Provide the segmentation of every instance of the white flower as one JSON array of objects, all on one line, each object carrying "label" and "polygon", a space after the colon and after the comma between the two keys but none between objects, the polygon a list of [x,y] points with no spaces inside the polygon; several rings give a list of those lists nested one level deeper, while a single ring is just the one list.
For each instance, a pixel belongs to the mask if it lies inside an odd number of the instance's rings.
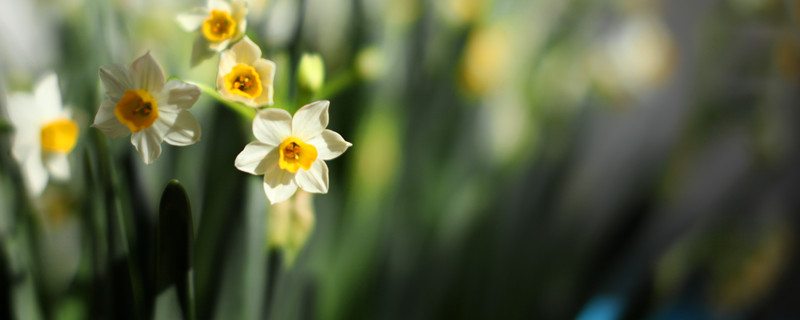
[{"label": "white flower", "polygon": [[9,119],[15,128],[12,150],[13,157],[20,163],[23,175],[29,191],[32,195],[39,195],[44,190],[50,175],[57,179],[64,180],[69,178],[70,172],[67,155],[75,146],[79,131],[78,125],[71,118],[70,112],[62,108],[61,98],[56,74],[47,74],[35,87],[34,95],[19,93],[9,95],[7,108]]},{"label": "white flower", "polygon": [[254,108],[273,104],[273,82],[276,66],[274,62],[261,57],[262,51],[248,36],[236,43],[232,48],[221,53],[216,84],[219,94],[229,100],[243,103]]},{"label": "white flower", "polygon": [[190,109],[199,98],[200,90],[197,86],[173,79],[165,83],[165,77],[162,69],[149,52],[135,60],[128,68],[120,65],[108,65],[100,68],[99,75],[108,99],[102,103],[95,118],[93,126],[113,138],[123,137],[131,133],[131,142],[147,165],[160,157],[162,140],[174,146],[188,146],[199,140],[201,132],[198,121],[186,110]]},{"label": "white flower", "polygon": [[247,10],[246,3],[241,0],[235,0],[228,2],[217,0],[209,0],[206,7],[200,7],[194,8],[188,13],[178,15],[177,20],[181,27],[187,31],[201,30],[200,34],[198,38],[206,43],[209,48],[218,52],[224,50],[232,42],[237,40],[243,36],[246,29],[246,20]]},{"label": "white flower", "polygon": [[337,133],[326,128],[329,118],[328,113],[329,101],[316,101],[304,106],[296,112],[294,118],[284,109],[270,108],[259,112],[253,122],[253,133],[258,141],[249,143],[235,160],[235,165],[239,170],[256,175],[264,175],[264,187],[267,198],[273,204],[286,200],[294,194],[298,187],[310,193],[328,193],[328,168],[324,160],[329,160],[337,157],[347,150],[352,144],[346,141]]}]

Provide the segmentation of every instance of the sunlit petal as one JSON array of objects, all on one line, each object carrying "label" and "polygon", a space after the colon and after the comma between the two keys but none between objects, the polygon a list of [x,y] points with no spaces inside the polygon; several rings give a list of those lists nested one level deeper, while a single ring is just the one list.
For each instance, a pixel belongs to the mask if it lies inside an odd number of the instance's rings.
[{"label": "sunlit petal", "polygon": [[302,107],[295,114],[292,123],[292,135],[303,140],[308,140],[318,135],[327,127],[329,119],[328,110],[330,102],[326,100],[313,102]]},{"label": "sunlit petal", "polygon": [[307,141],[310,144],[314,146],[317,150],[319,158],[323,160],[331,160],[343,154],[352,144],[344,140],[340,134],[329,129],[325,129],[321,134]]},{"label": "sunlit petal", "polygon": [[292,117],[288,112],[282,109],[275,108],[271,108],[258,112],[253,122],[253,132],[255,137],[260,141],[269,145],[276,146],[282,143],[284,139],[285,139],[291,135],[291,125]]},{"label": "sunlit petal", "polygon": [[323,160],[318,158],[311,166],[309,170],[299,170],[295,176],[295,181],[300,188],[308,192],[315,193],[328,193],[328,182],[329,174],[327,165]]}]

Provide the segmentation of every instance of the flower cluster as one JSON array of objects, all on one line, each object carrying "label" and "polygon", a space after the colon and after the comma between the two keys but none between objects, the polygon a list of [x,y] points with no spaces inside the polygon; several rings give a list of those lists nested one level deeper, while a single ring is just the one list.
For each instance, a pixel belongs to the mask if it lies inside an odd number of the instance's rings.
[{"label": "flower cluster", "polygon": [[[243,1],[235,0],[229,3],[215,0],[210,0],[206,7],[192,9],[189,13],[178,15],[177,20],[184,29],[198,32],[195,49],[198,43],[220,56],[215,88],[222,98],[234,103],[241,103],[257,111],[253,124],[253,133],[258,141],[248,144],[233,163],[239,170],[256,175],[264,175],[265,194],[272,204],[289,199],[299,188],[311,193],[328,193],[328,168],[324,161],[336,158],[352,145],[335,132],[327,129],[330,101],[315,101],[299,109],[293,118],[286,110],[274,108],[260,109],[273,104],[273,84],[276,68],[275,63],[262,57],[262,52],[258,45],[245,35],[247,7]],[[201,92],[198,86],[179,80],[166,81],[163,69],[148,51],[129,66],[111,65],[101,67],[99,74],[107,98],[99,108],[93,126],[113,138],[131,135],[131,142],[145,163],[150,164],[160,156],[162,140],[174,146],[187,146],[199,141],[201,131],[197,120],[187,111],[195,104]]]},{"label": "flower cluster", "polygon": [[[226,99],[228,104],[242,104],[257,111],[252,126],[256,141],[246,145],[233,163],[239,170],[256,175],[264,175],[265,194],[272,204],[289,199],[299,188],[311,193],[326,193],[328,189],[328,168],[325,162],[341,155],[352,145],[334,131],[327,129],[330,101],[315,101],[300,108],[293,117],[283,109],[269,108],[273,103],[276,63],[262,57],[262,51],[254,41],[245,35],[247,7],[243,0],[222,1],[209,0],[206,7],[196,8],[176,18],[182,28],[199,33],[193,49],[198,50],[198,43],[208,51],[220,54],[216,81],[217,99]],[[151,164],[161,156],[163,142],[175,146],[190,146],[201,139],[201,125],[189,111],[198,100],[202,92],[200,86],[177,79],[167,80],[163,69],[149,50],[127,66],[116,64],[100,66],[99,75],[105,98],[97,110],[92,126],[112,138],[130,137],[131,143],[145,164]],[[18,93],[9,95],[7,111],[10,122],[15,128],[12,154],[19,163],[29,194],[40,195],[51,178],[68,179],[70,175],[68,155],[79,139],[79,125],[72,119],[70,110],[63,109],[56,74],[49,74],[36,84],[34,94]],[[307,85],[318,89],[323,80],[321,73],[316,77],[310,77]],[[321,59],[317,56],[313,64],[319,72],[324,70]]]}]

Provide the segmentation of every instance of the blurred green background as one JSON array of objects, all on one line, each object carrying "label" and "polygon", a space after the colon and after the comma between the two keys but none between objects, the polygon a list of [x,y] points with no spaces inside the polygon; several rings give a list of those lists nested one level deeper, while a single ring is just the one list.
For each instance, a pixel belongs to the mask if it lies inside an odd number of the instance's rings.
[{"label": "blurred green background", "polygon": [[[14,128],[4,122],[0,128],[0,318],[9,319],[262,319],[685,319],[800,318],[795,289],[800,288],[800,196],[799,146],[800,0],[250,0],[247,33],[277,65],[275,106],[293,111],[314,99],[331,99],[330,126],[355,146],[330,162],[330,193],[323,195],[300,194],[288,203],[269,207],[259,178],[236,170],[233,159],[252,138],[250,122],[206,94],[191,110],[204,130],[200,143],[180,148],[166,145],[159,160],[144,166],[127,138],[111,139],[89,126],[103,98],[97,72],[101,64],[128,64],[148,50],[161,62],[168,76],[214,86],[218,57],[190,67],[194,34],[180,30],[174,16],[205,4],[200,1],[120,0],[0,0],[0,81],[5,92],[28,91],[47,70],[57,71],[64,103],[72,108],[82,127],[78,144],[70,155],[71,180],[51,182],[41,198],[26,195],[18,165],[10,153]],[[316,94],[297,84],[297,66],[303,53],[319,53],[325,62],[325,84]]]}]

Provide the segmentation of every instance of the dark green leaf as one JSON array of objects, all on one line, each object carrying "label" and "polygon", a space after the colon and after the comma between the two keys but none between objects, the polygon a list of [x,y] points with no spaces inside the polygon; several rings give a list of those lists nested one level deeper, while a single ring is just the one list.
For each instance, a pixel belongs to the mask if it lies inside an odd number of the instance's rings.
[{"label": "dark green leaf", "polygon": [[176,288],[181,307],[187,319],[193,319],[193,283],[191,270],[193,257],[193,226],[191,210],[187,194],[182,185],[176,180],[172,180],[167,185],[162,195],[159,210],[159,216],[157,232],[156,281],[156,293],[160,293],[173,286]]}]

